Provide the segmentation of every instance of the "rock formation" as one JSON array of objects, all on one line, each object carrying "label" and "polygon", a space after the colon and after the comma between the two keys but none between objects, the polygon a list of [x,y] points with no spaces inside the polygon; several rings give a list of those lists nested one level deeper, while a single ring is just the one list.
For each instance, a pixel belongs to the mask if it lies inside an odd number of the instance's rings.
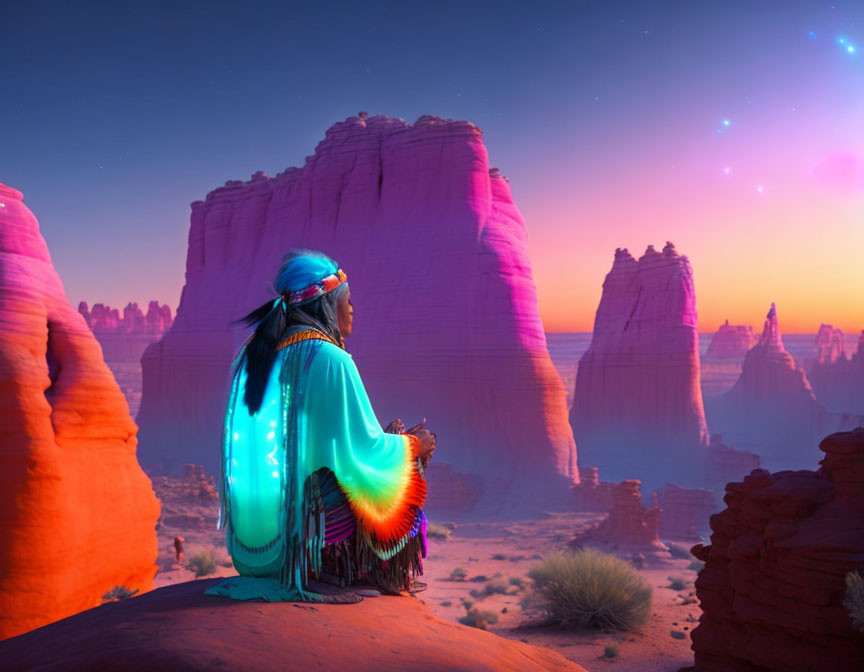
[{"label": "rock formation", "polygon": [[664,488],[656,493],[657,504],[661,510],[659,529],[659,534],[662,539],[675,540],[699,540],[709,529],[709,519],[711,515],[717,508],[717,497],[712,490],[697,488],[684,488],[668,483]]},{"label": "rock formation", "polygon": [[640,493],[640,481],[635,478],[618,483],[614,490],[612,505],[608,517],[570,542],[571,547],[593,546],[628,559],[634,554],[667,555],[669,549],[659,540],[659,524],[661,512],[657,506],[647,507],[643,505]]},{"label": "rock formation", "polygon": [[740,480],[754,470],[762,467],[762,459],[758,454],[733,448],[724,444],[720,434],[712,434],[707,451],[707,467],[704,473],[703,485],[711,489],[722,491],[727,482]]},{"label": "rock formation", "polygon": [[817,357],[808,370],[808,377],[816,397],[830,412],[839,413],[864,414],[864,330],[860,335],[857,350],[850,359],[846,358],[841,332],[837,330],[830,330],[830,325],[823,325],[817,338]]},{"label": "rock formation", "polygon": [[864,642],[843,605],[845,574],[862,566],[864,546],[864,428],[856,431],[831,435],[818,446],[826,453],[818,471],[786,471],[774,474],[761,470],[726,488],[726,509],[711,518],[711,545],[696,545],[691,552],[706,563],[695,584],[703,613],[692,635],[696,671],[738,670],[811,672],[864,669]]},{"label": "rock formation", "polygon": [[625,248],[616,250],[614,263],[603,284],[602,297],[597,311],[591,345],[580,360],[570,418],[582,463],[598,466],[604,477],[614,480],[638,476],[651,490],[669,481],[692,481],[708,440],[699,381],[700,371],[696,307],[692,271],[687,257],[678,254],[670,242],[658,253],[651,245],[637,262]]},{"label": "rock formation", "polygon": [[712,429],[719,432],[737,448],[749,450],[760,455],[768,467],[774,469],[799,468],[811,462],[815,443],[828,426],[828,417],[824,406],[817,401],[805,374],[784,347],[779,328],[776,307],[772,302],[759,342],[747,353],[740,378],[729,392],[708,404],[709,418]]},{"label": "rock formation", "polygon": [[446,670],[454,672],[474,672],[480,670],[585,672],[584,668],[563,658],[559,653],[442,620],[432,614],[418,599],[382,596],[353,605],[250,602],[234,601],[203,594],[221,579],[207,579],[159,588],[143,596],[125,599],[51,625],[0,645],[0,657],[5,672],[91,670],[122,670],[126,672],[209,672],[217,668],[241,672],[289,670],[350,670],[360,672],[392,670]]},{"label": "rock formation", "polygon": [[78,309],[102,346],[104,358],[109,364],[118,363],[140,363],[140,359],[147,346],[160,338],[173,322],[170,306],[161,305],[156,301],[150,301],[146,316],[135,302],[131,302],[124,308],[122,317],[117,309],[97,302],[90,311],[87,303],[83,301],[79,303]]},{"label": "rock formation", "polygon": [[148,479],[136,461],[136,428],[125,401],[101,355],[100,348],[81,315],[69,304],[34,215],[22,202],[22,193],[0,184],[0,382],[0,484],[0,639],[12,636],[100,604],[103,595],[119,584],[142,592],[152,588],[157,552],[155,526],[160,508]]},{"label": "rock formation", "polygon": [[751,326],[740,326],[730,325],[727,319],[714,335],[705,354],[701,360],[701,388],[704,396],[718,396],[730,390],[740,376],[742,364],[748,350],[757,342]]},{"label": "rock formation", "polygon": [[706,353],[705,358],[709,360],[733,360],[741,362],[748,351],[757,341],[751,326],[730,325],[728,318],[713,336]]},{"label": "rock formation", "polygon": [[599,471],[597,467],[579,466],[580,482],[573,488],[574,498],[574,506],[577,511],[588,512],[609,512],[615,500],[616,489],[618,484],[599,480]]},{"label": "rock formation", "polygon": [[355,309],[354,331],[348,343],[382,424],[398,417],[412,424],[425,416],[439,438],[435,461],[451,464],[456,472],[482,475],[486,494],[503,493],[518,480],[514,496],[549,497],[577,481],[574,440],[567,423],[564,387],[549,358],[525,245],[525,226],[505,178],[489,166],[481,132],[474,124],[423,116],[413,124],[383,116],[357,116],[332,126],[302,169],[291,168],[273,178],[257,172],[249,182],[230,181],[193,204],[185,285],[174,326],[143,357],[143,397],[139,420],[145,467],[173,471],[184,461],[200,462],[212,473],[216,468],[230,361],[248,333],[230,323],[273,296],[272,281],[284,253],[294,246],[321,249],[339,262],[347,273]]}]

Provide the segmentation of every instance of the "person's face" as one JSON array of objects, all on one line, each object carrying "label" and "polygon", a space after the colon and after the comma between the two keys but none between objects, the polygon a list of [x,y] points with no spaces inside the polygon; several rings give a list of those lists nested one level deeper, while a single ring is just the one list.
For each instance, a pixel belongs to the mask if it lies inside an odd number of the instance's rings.
[{"label": "person's face", "polygon": [[337,317],[339,330],[343,338],[347,338],[351,334],[353,322],[353,305],[350,299],[350,289],[346,287],[339,299],[337,307]]}]

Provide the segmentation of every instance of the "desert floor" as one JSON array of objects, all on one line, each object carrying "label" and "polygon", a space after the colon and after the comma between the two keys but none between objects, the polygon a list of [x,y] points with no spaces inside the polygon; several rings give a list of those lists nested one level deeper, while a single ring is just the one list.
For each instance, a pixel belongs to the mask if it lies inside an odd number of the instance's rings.
[{"label": "desert floor", "polygon": [[[654,563],[648,561],[641,573],[653,587],[653,609],[648,624],[639,631],[628,633],[562,630],[523,626],[537,620],[539,612],[520,605],[529,589],[528,571],[544,554],[563,549],[572,537],[601,518],[601,514],[551,513],[539,519],[503,522],[459,523],[446,539],[431,538],[423,579],[429,587],[415,598],[422,601],[439,617],[455,622],[466,615],[465,599],[479,610],[494,613],[499,619],[487,629],[501,636],[552,649],[589,670],[617,669],[644,672],[672,672],[694,663],[689,636],[701,613],[692,593],[696,572],[687,568],[691,560],[671,557]],[[221,535],[212,531],[211,509],[203,513],[208,524],[197,530],[176,530],[164,525],[160,531],[160,569],[155,582],[157,587],[194,579],[193,571],[173,566],[173,535],[179,532],[186,538],[186,559],[202,548],[213,547],[219,560],[216,572],[207,578],[233,575]],[[682,590],[669,589],[670,577],[683,579],[686,587]],[[606,646],[618,647],[614,658],[603,657]],[[451,580],[451,574],[458,568],[464,570],[464,580]],[[495,593],[493,589],[506,590],[506,594]],[[673,630],[682,638],[672,637]]]}]

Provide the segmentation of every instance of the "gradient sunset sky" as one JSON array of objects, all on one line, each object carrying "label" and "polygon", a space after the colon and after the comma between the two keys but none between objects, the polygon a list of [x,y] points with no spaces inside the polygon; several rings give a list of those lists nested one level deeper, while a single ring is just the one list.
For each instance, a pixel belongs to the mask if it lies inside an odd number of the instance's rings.
[{"label": "gradient sunset sky", "polygon": [[783,332],[815,332],[822,321],[852,332],[864,329],[864,2],[609,2],[410,2],[40,2],[0,3],[2,86],[0,113],[0,181],[21,190],[36,215],[70,299],[114,305],[155,298],[176,308],[183,282],[190,203],[228,180],[302,165],[330,125],[362,110],[413,121],[424,113],[472,121],[482,128],[491,163],[507,176],[528,227],[529,247],[547,331],[590,331],[603,282],[618,246],[637,255],[670,239],[693,263],[701,331],[713,331],[723,320],[760,327],[771,302],[776,301]]}]

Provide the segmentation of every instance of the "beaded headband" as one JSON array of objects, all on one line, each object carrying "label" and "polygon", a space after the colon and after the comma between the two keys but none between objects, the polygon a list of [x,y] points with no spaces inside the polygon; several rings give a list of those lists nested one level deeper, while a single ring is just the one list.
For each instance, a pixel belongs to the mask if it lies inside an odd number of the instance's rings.
[{"label": "beaded headband", "polygon": [[343,283],[347,281],[347,277],[340,267],[337,272],[328,276],[304,289],[282,294],[282,297],[287,304],[298,304],[317,297],[331,291]]}]

